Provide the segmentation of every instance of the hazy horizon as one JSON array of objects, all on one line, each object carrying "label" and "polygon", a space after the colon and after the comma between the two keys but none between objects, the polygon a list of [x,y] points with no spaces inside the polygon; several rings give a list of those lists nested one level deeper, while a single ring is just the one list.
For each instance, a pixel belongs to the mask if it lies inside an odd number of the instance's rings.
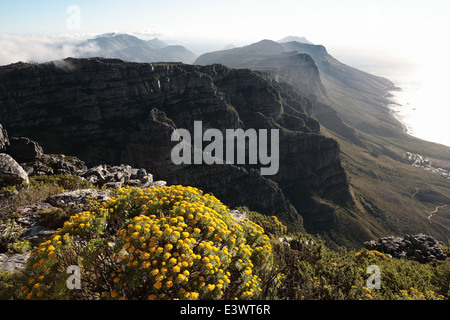
[{"label": "hazy horizon", "polygon": [[38,1],[25,0],[6,3],[0,1],[0,65],[14,60],[14,56],[26,57],[28,52],[38,54],[42,45],[92,37],[99,34],[114,32],[129,33],[145,39],[158,38],[167,42],[181,44],[198,55],[210,51],[220,50],[229,44],[240,46],[266,39],[278,40],[288,36],[303,36],[313,43],[325,45],[332,55],[343,58],[347,56],[416,63],[427,58],[428,48],[423,48],[423,42],[432,43],[437,52],[446,51],[442,31],[450,29],[447,15],[450,11],[450,3],[442,0],[421,1],[401,0],[391,1],[385,0],[369,1],[347,0],[340,1],[326,0],[315,0],[243,1],[231,0],[226,2],[193,0],[189,1],[171,0],[162,2],[138,0],[124,2],[100,0],[96,1]]},{"label": "hazy horizon", "polygon": [[[421,115],[413,120],[403,111],[403,118],[411,128],[420,125],[419,136],[435,141],[432,136],[450,137],[445,120],[450,116],[450,110],[445,95],[446,75],[450,73],[450,65],[445,63],[449,50],[444,34],[446,30],[450,30],[450,2],[442,0],[419,1],[411,0],[371,0],[367,1],[355,0],[315,0],[243,1],[231,0],[226,2],[193,0],[189,1],[171,0],[162,2],[138,0],[130,0],[126,2],[100,0],[96,1],[79,0],[75,1],[24,1],[0,2],[0,65],[23,61],[43,62],[76,56],[82,50],[90,50],[94,48],[75,48],[75,44],[101,34],[115,32],[131,34],[145,40],[158,38],[169,44],[183,45],[198,56],[204,53],[223,49],[230,44],[239,47],[267,39],[276,41],[288,36],[302,36],[315,44],[324,45],[330,54],[342,62],[364,71],[385,76],[413,94],[402,99],[422,110]],[[411,79],[393,79],[400,69],[427,69],[425,78],[416,73]],[[423,82],[420,100],[414,100],[420,87],[406,83]],[[438,120],[442,123],[438,130],[435,124]],[[441,137],[440,141],[450,142]]]}]

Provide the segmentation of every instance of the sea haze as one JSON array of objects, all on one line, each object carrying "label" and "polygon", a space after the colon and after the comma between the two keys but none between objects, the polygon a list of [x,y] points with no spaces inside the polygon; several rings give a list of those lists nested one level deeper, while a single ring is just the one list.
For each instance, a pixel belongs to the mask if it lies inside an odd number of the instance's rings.
[{"label": "sea haze", "polygon": [[447,66],[437,65],[432,64],[440,61],[430,61],[428,65],[422,64],[385,64],[373,65],[359,68],[370,73],[382,76],[392,81],[401,90],[391,91],[393,104],[388,106],[394,113],[398,120],[402,122],[409,134],[424,140],[430,141],[450,146],[450,101],[448,97],[449,90]]}]

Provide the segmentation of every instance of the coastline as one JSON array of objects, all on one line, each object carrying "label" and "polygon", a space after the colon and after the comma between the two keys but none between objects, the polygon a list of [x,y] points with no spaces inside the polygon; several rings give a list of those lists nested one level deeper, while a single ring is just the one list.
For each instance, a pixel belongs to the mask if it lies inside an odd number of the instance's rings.
[{"label": "coastline", "polygon": [[406,124],[402,121],[401,117],[397,115],[397,113],[389,106],[394,105],[400,106],[402,105],[390,99],[394,95],[390,92],[395,91],[403,91],[401,87],[396,86],[391,80],[387,79],[387,80],[391,82],[391,85],[384,88],[385,92],[386,93],[382,96],[387,100],[385,107],[389,110],[390,117],[391,116],[401,124],[403,131],[403,133],[408,134],[412,136],[409,132],[409,130]]},{"label": "coastline", "polygon": [[[448,109],[435,107],[448,104],[444,98],[438,95],[432,95],[436,92],[433,88],[430,92],[426,76],[425,79],[419,71],[413,69],[414,72],[410,71],[404,71],[398,74],[394,71],[389,72],[385,70],[375,73],[391,82],[384,89],[383,99],[385,99],[384,106],[389,110],[389,114],[401,125],[403,133],[408,135],[408,136],[445,147],[450,147],[450,142],[448,134],[448,127],[443,120]],[[426,95],[430,95],[434,99],[424,100]],[[434,125],[430,125],[430,121],[433,121]]]},{"label": "coastline", "polygon": [[394,118],[401,124],[403,131],[403,133],[413,136],[409,133],[409,130],[407,126],[406,125],[396,113],[396,112],[388,106],[392,104],[388,104],[386,107],[388,108],[389,112],[390,115]]}]

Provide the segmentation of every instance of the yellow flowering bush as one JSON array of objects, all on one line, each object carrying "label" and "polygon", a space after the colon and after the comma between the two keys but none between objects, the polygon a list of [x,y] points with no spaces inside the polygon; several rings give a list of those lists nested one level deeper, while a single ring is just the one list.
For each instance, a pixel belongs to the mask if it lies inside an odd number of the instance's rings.
[{"label": "yellow flowering bush", "polygon": [[360,251],[355,253],[355,257],[358,259],[364,259],[373,260],[382,259],[386,259],[386,255],[383,253],[376,250],[370,250],[364,249]]},{"label": "yellow flowering bush", "polygon": [[445,300],[445,297],[434,292],[435,291],[427,290],[423,291],[425,292],[420,292],[420,291],[412,287],[408,289],[410,290],[401,290],[400,289],[399,294],[394,295],[397,300]]},{"label": "yellow flowering bush", "polygon": [[29,241],[23,240],[25,241],[19,241],[12,243],[8,244],[8,252],[17,253],[22,253],[29,252],[31,249],[31,244]]},{"label": "yellow flowering bush", "polygon": [[[141,189],[128,187],[119,189],[116,196],[101,204],[97,209],[80,213],[71,217],[57,233],[33,251],[28,263],[29,283],[22,289],[26,298],[43,298],[164,299],[232,299],[259,298],[261,290],[261,275],[272,267],[271,245],[262,228],[247,219],[239,222],[230,215],[229,209],[216,198],[196,188],[180,186],[169,186],[158,188]],[[81,270],[81,290],[68,290],[65,282],[69,275],[65,271],[69,265],[78,265]]]}]

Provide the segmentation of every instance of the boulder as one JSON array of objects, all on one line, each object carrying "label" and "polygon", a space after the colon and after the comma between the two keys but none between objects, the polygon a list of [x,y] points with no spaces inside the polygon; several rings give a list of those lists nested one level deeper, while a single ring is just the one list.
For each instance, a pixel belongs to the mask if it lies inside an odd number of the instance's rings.
[{"label": "boulder", "polygon": [[43,155],[43,150],[41,146],[37,142],[25,137],[11,137],[9,146],[7,149],[7,153],[13,157],[17,162],[21,163],[32,162]]},{"label": "boulder", "polygon": [[0,187],[8,186],[13,185],[19,185],[23,183],[28,183],[29,181],[27,173],[24,170],[11,156],[7,154],[1,153],[0,156]]}]

